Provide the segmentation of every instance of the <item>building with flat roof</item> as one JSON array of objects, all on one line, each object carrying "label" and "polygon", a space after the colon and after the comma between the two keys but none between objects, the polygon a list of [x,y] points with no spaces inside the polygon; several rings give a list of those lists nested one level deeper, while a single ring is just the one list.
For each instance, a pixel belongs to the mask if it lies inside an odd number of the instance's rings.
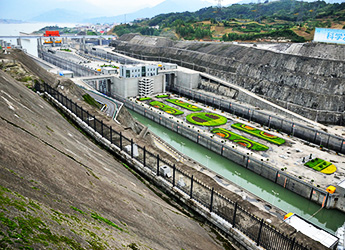
[{"label": "building with flat roof", "polygon": [[147,65],[139,64],[137,65],[121,65],[120,68],[120,77],[124,78],[128,78],[143,77],[154,76],[158,75],[158,65]]}]

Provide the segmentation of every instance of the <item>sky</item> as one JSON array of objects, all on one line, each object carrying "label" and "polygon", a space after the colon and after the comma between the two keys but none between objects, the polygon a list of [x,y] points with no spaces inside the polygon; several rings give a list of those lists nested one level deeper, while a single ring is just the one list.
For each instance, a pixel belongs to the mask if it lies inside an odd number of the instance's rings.
[{"label": "sky", "polygon": [[[94,17],[105,16],[114,16],[116,15],[130,13],[146,7],[152,7],[164,1],[165,0],[131,0],[127,1],[121,0],[9,0],[0,0],[0,18],[11,19],[17,19],[26,20],[45,12],[53,9],[60,8],[81,12]],[[241,0],[222,0],[222,5],[227,5],[237,2]],[[201,1],[208,2],[212,5],[216,5],[218,0],[199,0]]]}]

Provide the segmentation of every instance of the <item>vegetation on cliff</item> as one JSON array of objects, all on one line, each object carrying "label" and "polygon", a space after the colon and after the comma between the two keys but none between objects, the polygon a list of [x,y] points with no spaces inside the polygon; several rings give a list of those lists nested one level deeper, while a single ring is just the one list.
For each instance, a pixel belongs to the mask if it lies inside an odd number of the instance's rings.
[{"label": "vegetation on cliff", "polygon": [[210,7],[201,9],[195,12],[171,13],[158,15],[150,19],[146,19],[134,22],[133,24],[127,24],[115,26],[112,32],[120,36],[127,33],[140,33],[143,35],[165,36],[169,33],[173,33],[179,38],[188,40],[201,39],[211,39],[228,41],[239,40],[256,40],[261,39],[274,40],[289,40],[295,42],[302,42],[312,39],[315,27],[319,27],[336,28],[340,29],[345,27],[345,3],[340,3],[330,4],[323,1],[309,2],[303,2],[292,0],[283,0],[279,1],[256,4],[234,4],[230,6],[219,9],[215,7]]}]

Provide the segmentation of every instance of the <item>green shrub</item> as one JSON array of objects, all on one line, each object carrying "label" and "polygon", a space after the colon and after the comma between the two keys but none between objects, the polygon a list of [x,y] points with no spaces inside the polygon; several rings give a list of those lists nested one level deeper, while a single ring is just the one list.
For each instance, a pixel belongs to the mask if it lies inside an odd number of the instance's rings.
[{"label": "green shrub", "polygon": [[88,94],[85,94],[81,97],[83,97],[84,101],[92,106],[96,107],[97,108],[101,108],[101,104],[100,104],[93,98]]},{"label": "green shrub", "polygon": [[150,102],[150,105],[156,108],[160,109],[165,112],[169,114],[175,115],[179,115],[184,114],[184,112],[169,106],[157,101],[152,101],[154,102]]},{"label": "green shrub", "polygon": [[227,122],[227,118],[223,116],[219,115],[215,113],[192,113],[186,117],[187,121],[194,124],[202,126],[219,126],[224,124]]},{"label": "green shrub", "polygon": [[[211,132],[220,136],[236,143],[240,145],[256,151],[265,151],[269,149],[269,147],[260,143],[254,141],[242,136],[232,132],[226,129],[220,128],[216,128],[212,130],[211,131]],[[263,159],[260,160],[263,161]]]}]

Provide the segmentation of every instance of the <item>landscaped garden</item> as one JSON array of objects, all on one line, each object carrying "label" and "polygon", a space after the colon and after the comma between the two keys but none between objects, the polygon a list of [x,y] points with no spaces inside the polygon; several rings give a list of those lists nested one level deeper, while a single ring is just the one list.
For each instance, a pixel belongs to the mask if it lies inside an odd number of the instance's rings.
[{"label": "landscaped garden", "polygon": [[170,97],[170,94],[163,94],[161,95],[157,95],[154,97],[159,98],[166,98]]},{"label": "landscaped garden", "polygon": [[267,146],[251,140],[242,136],[232,132],[226,129],[220,128],[216,128],[212,130],[211,131],[211,132],[220,136],[236,143],[240,145],[256,151],[265,151],[269,149],[269,147]]},{"label": "landscaped garden", "polygon": [[330,174],[334,173],[337,169],[336,166],[331,163],[319,158],[315,158],[308,162],[304,164],[304,165],[322,173],[326,174]]},{"label": "landscaped garden", "polygon": [[165,112],[169,114],[176,115],[180,115],[184,113],[184,112],[167,105],[164,104],[158,101],[154,101],[150,102],[150,105]]},{"label": "landscaped garden", "polygon": [[194,112],[196,111],[200,111],[203,109],[201,108],[200,108],[194,105],[183,101],[178,99],[166,99],[166,101],[174,104]]},{"label": "landscaped garden", "polygon": [[140,101],[152,100],[151,99],[153,98],[147,97],[143,97],[138,99]]},{"label": "landscaped garden", "polygon": [[275,144],[280,145],[284,144],[286,141],[283,139],[274,135],[272,135],[263,131],[249,126],[242,123],[236,123],[231,125],[231,127],[232,127],[250,134],[259,138],[263,139],[267,141]]},{"label": "landscaped garden", "polygon": [[186,117],[187,121],[193,124],[199,125],[202,126],[219,126],[224,124],[227,122],[227,118],[223,116],[219,115],[215,113],[192,113]]}]

